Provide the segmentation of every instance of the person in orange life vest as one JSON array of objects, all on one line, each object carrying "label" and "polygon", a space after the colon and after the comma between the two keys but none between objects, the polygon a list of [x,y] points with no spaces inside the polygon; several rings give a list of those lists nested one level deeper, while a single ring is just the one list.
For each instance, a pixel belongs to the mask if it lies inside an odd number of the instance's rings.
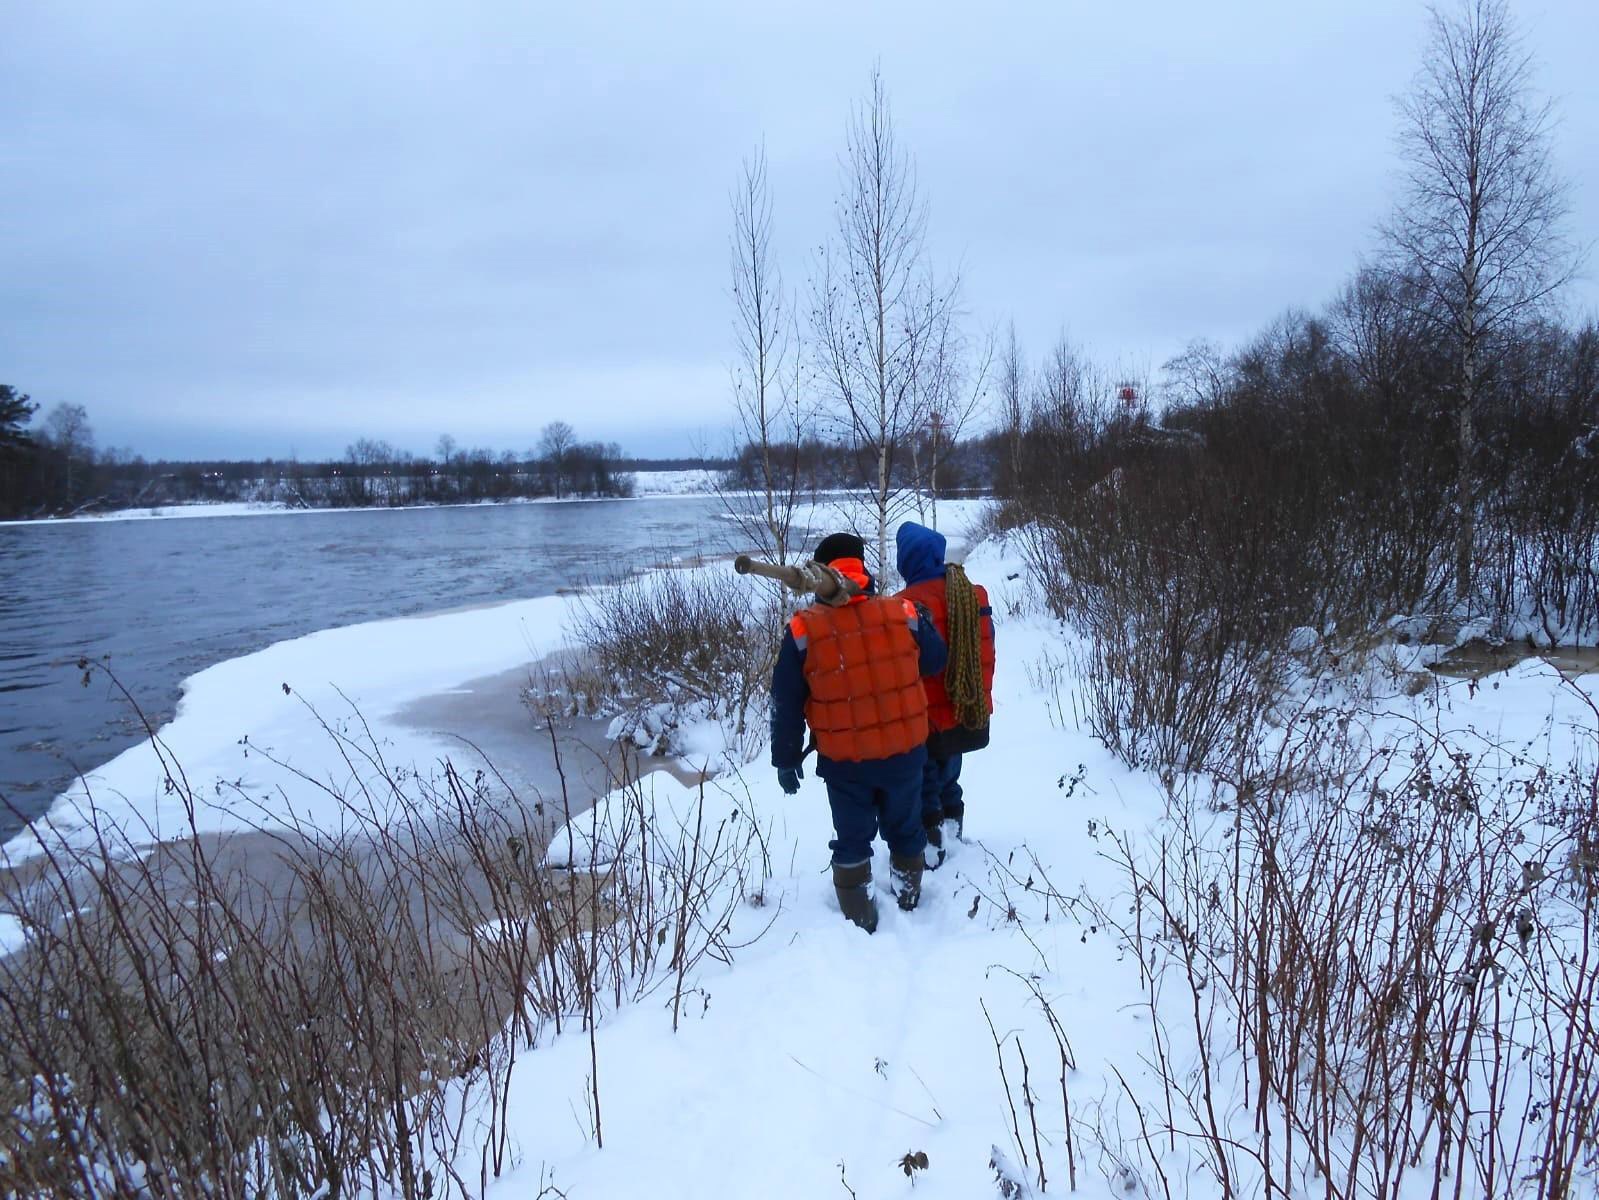
[{"label": "person in orange life vest", "polygon": [[[992,611],[985,588],[971,584],[963,602],[975,608],[977,640],[963,651],[974,656],[968,666],[968,687],[974,691],[980,675],[981,695],[963,695],[964,709],[953,700],[946,682],[958,667],[954,660],[964,649],[951,642],[948,672],[926,680],[931,731],[924,773],[921,816],[928,835],[927,863],[932,869],[943,863],[946,833],[958,838],[963,831],[965,804],[960,779],[962,755],[988,745],[995,657]],[[952,594],[945,560],[946,538],[935,530],[907,521],[896,532],[897,568],[907,586],[897,595],[927,609],[941,636],[949,643],[951,598],[959,598],[960,586]],[[965,587],[964,572],[958,567],[960,585]]]},{"label": "person in orange life vest", "polygon": [[872,841],[880,833],[889,846],[892,876],[900,908],[913,909],[919,898],[926,839],[920,816],[923,771],[929,725],[923,677],[944,670],[945,644],[929,616],[909,601],[878,596],[864,563],[865,544],[854,534],[836,533],[824,538],[813,557],[858,584],[862,590],[839,608],[818,603],[797,612],[784,636],[773,675],[771,712],[772,760],[785,793],[796,794],[802,777],[804,727],[809,724],[818,753],[816,772],[826,783],[836,837],[830,842],[835,887],[843,914],[869,932],[876,928],[877,912],[871,894]]}]

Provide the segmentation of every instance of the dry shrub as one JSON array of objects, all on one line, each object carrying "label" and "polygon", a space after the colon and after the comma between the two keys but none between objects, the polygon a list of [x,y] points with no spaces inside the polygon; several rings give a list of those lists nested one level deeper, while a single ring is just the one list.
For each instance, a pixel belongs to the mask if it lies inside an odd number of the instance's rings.
[{"label": "dry shrub", "polygon": [[1546,1197],[1575,1195],[1599,1181],[1599,936],[1599,778],[1591,762],[1536,768],[1519,748],[1445,741],[1423,730],[1386,746],[1367,743],[1347,712],[1307,712],[1288,732],[1280,751],[1239,781],[1234,805],[1216,812],[1179,795],[1159,844],[1145,849],[1110,835],[1128,891],[1097,906],[1095,918],[1118,930],[1139,961],[1154,1031],[1148,1055],[1164,1093],[1127,1098],[1147,1136],[1128,1145],[1146,1176],[1168,1180],[1204,1168],[1227,1194],[1291,1194],[1307,1188],[1338,1198],[1391,1197],[1418,1186],[1435,1194]]},{"label": "dry shrub", "polygon": [[[1171,795],[1167,817],[1144,842],[1090,820],[1087,831],[1125,886],[1110,892],[1060,886],[1026,845],[987,860],[987,881],[968,871],[973,917],[1021,933],[1038,958],[1029,969],[990,968],[996,984],[1024,989],[1024,1010],[994,1042],[1011,1148],[1023,1166],[1008,1172],[1018,1196],[1065,1174],[1075,1191],[1077,1164],[1095,1159],[1115,1192],[1178,1197],[1202,1177],[1221,1196],[1323,1195],[1335,1200],[1431,1195],[1549,1198],[1594,1194],[1599,1177],[1599,710],[1570,762],[1534,762],[1527,747],[1443,737],[1422,727],[1383,743],[1368,738],[1355,714],[1330,709],[1301,713],[1270,754],[1259,753],[1220,804],[1213,793]],[[1144,998],[1132,1027],[1148,1033],[1108,1062],[1112,1082],[1100,1095],[1079,1096],[1066,996],[1081,984],[1046,958],[1050,923],[1067,916],[1088,935],[1108,930],[1135,965]]]},{"label": "dry shrub", "polygon": [[1543,644],[1590,644],[1599,634],[1599,329],[1591,326],[1574,333],[1539,326],[1509,349],[1500,373],[1507,402],[1490,411],[1487,438],[1493,448],[1485,487],[1478,553],[1488,605],[1502,632],[1524,631]]},{"label": "dry shrub", "polygon": [[1499,637],[1524,634],[1543,644],[1592,640],[1599,623],[1599,330],[1535,326],[1514,330],[1495,349],[1481,404],[1474,588],[1465,605],[1450,608],[1454,538],[1459,523],[1457,442],[1453,433],[1453,359],[1416,325],[1404,281],[1363,274],[1325,317],[1290,313],[1225,362],[1200,348],[1168,365],[1172,401],[1157,424],[1147,409],[1116,405],[1106,379],[1063,346],[1044,366],[1025,427],[1014,430],[1014,461],[1005,477],[1006,520],[1028,530],[1032,565],[1051,609],[1076,623],[1089,641],[1090,725],[1130,763],[1193,768],[1227,755],[1273,696],[1273,655],[1288,630],[1306,626],[1326,636],[1359,636],[1395,616],[1418,617],[1441,629],[1479,618]]},{"label": "dry shrub", "polygon": [[[515,955],[482,946],[476,931],[510,893],[489,883],[527,873],[507,848],[532,829],[478,811],[484,795],[449,772],[442,797],[454,807],[435,816],[410,792],[385,811],[349,806],[345,831],[334,836],[306,827],[227,838],[199,836],[151,849],[135,836],[102,824],[86,844],[43,836],[43,856],[8,877],[4,900],[31,932],[25,949],[0,963],[0,1040],[12,1089],[0,1107],[0,1179],[13,1195],[292,1196],[391,1188],[404,1197],[467,1192],[458,1161],[468,1116],[502,1086],[518,1045],[498,1035],[507,1018],[540,1019],[524,1007],[522,979],[532,975],[539,943],[531,939]],[[494,1113],[488,1139],[501,1145],[482,1164],[504,1156],[504,1113]]]},{"label": "dry shrub", "polygon": [[[1158,427],[1148,409],[1120,404],[1104,378],[1074,356],[1060,351],[1048,366],[1023,439],[1013,507],[1023,530],[1030,566],[1048,607],[1083,634],[1088,723],[1130,765],[1194,771],[1236,755],[1259,713],[1277,698],[1280,651],[1290,630],[1307,624],[1320,629],[1365,603],[1366,591],[1345,585],[1358,574],[1364,542],[1343,537],[1338,516],[1359,506],[1331,503],[1360,472],[1359,465],[1329,474],[1327,440],[1317,422],[1336,374],[1311,361],[1285,333],[1289,345],[1260,349],[1262,363],[1295,359],[1294,378],[1249,386],[1245,365],[1239,365],[1236,396],[1179,411]],[[1295,409],[1259,395],[1296,386],[1308,395]]]},{"label": "dry shrub", "polygon": [[1257,522],[1233,514],[1242,506],[1225,478],[1193,469],[1179,473],[1119,473],[1056,519],[1035,525],[1026,533],[1030,564],[1056,614],[1072,623],[1085,638],[1081,673],[1088,685],[1086,715],[1090,729],[1130,765],[1199,770],[1217,758],[1232,758],[1280,689],[1280,649],[1304,603],[1305,575],[1301,563],[1281,552],[1290,544],[1265,512]]},{"label": "dry shrub", "polygon": [[[36,828],[42,853],[0,875],[0,909],[15,913],[29,933],[25,948],[0,961],[0,1194],[20,1196],[283,1197],[385,1194],[422,1198],[476,1194],[512,1163],[507,1079],[549,1030],[592,1029],[613,1007],[668,988],[676,1017],[705,958],[729,959],[731,911],[765,874],[764,834],[738,811],[707,821],[703,791],[695,814],[659,811],[641,781],[632,778],[587,820],[612,832],[549,864],[543,850],[552,819],[581,823],[566,792],[525,805],[488,773],[426,777],[384,764],[380,746],[353,713],[353,735],[323,724],[353,769],[345,788],[302,776],[334,812],[338,831],[295,822],[222,837],[197,833],[205,801],[152,733],[167,781],[188,812],[189,837],[155,846],[147,831],[115,829],[87,802],[88,829],[68,836]],[[603,1139],[597,1069],[586,1102],[593,1137]],[[237,819],[260,800],[237,786],[221,798]]]}]

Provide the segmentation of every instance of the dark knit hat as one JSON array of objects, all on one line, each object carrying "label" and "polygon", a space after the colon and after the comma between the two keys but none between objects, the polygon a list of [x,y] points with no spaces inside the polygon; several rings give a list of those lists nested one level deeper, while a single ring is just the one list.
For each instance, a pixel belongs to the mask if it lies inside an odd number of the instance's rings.
[{"label": "dark knit hat", "polygon": [[841,532],[831,534],[824,538],[818,546],[813,557],[815,561],[825,564],[841,559],[865,559],[865,544],[861,538],[851,533]]}]

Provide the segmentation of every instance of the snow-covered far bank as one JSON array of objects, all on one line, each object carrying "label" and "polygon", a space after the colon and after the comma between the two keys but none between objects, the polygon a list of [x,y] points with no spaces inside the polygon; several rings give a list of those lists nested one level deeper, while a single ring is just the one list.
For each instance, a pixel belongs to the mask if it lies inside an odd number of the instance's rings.
[{"label": "snow-covered far bank", "polygon": [[502,500],[483,500],[454,503],[424,503],[393,505],[303,507],[277,502],[201,502],[80,514],[75,516],[0,521],[0,526],[43,526],[191,518],[299,515],[342,513],[392,513],[435,508],[466,508],[624,501],[636,499],[690,498],[707,493],[662,491],[633,497],[520,497]]},{"label": "snow-covered far bank", "polygon": [[[533,505],[705,499],[718,495],[734,506],[758,493],[716,490],[717,471],[691,470],[634,473],[635,493],[625,497],[589,496],[558,498],[550,496],[440,503],[351,506],[302,507],[279,502],[235,501],[187,503],[83,513],[71,516],[0,520],[0,527],[47,527],[157,520],[355,513],[392,513],[439,508],[470,508]],[[903,503],[893,525],[904,519],[951,521],[959,527],[965,513],[991,502],[978,498]],[[848,518],[860,512],[860,495],[840,491],[796,506],[796,520],[824,523]]]},{"label": "snow-covered far bank", "polygon": [[160,506],[136,507],[100,512],[89,512],[69,516],[49,517],[21,520],[0,520],[0,527],[46,526],[170,519],[277,515],[292,512],[317,512],[352,511],[345,509],[317,509],[295,508],[276,502],[225,501],[221,502],[197,502]]},{"label": "snow-covered far bank", "polygon": [[636,471],[629,473],[633,482],[635,495],[639,497],[663,495],[707,495],[716,492],[723,473],[719,471],[703,469]]},{"label": "snow-covered far bank", "polygon": [[[958,561],[981,540],[985,523],[996,502],[986,497],[934,500],[907,495],[897,502],[887,526],[889,559],[893,559],[895,534],[902,523],[913,521],[931,526],[947,536],[950,561]],[[818,536],[837,530],[853,530],[867,542],[869,559],[875,559],[875,514],[865,493],[827,493],[796,504],[792,513],[792,528],[797,536],[798,548],[790,557],[794,559],[814,549]],[[720,515],[733,523],[745,521],[759,527],[758,507],[746,514],[734,509]]]}]

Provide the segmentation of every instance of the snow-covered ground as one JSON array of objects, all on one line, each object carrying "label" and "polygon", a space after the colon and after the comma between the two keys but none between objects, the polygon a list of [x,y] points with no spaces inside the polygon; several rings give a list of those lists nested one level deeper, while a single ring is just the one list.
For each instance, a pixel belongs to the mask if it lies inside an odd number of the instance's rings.
[{"label": "snow-covered ground", "polygon": [[[1142,1131],[1128,1095],[1163,1116],[1158,1056],[1171,1053],[1180,1074],[1195,1070],[1181,1037],[1157,1036],[1140,956],[1103,916],[1126,920],[1127,878],[1114,861],[1118,843],[1145,848],[1173,835],[1166,785],[1117,761],[1078,722],[1085,690],[1071,663],[1072,635],[1039,611],[1016,546],[989,542],[968,556],[969,571],[995,598],[1000,654],[992,746],[966,759],[967,838],[925,882],[921,908],[906,915],[892,905],[881,846],[876,864],[882,924],[871,938],[841,920],[826,871],[830,825],[823,784],[808,777],[799,796],[786,797],[763,762],[711,783],[709,804],[742,811],[770,829],[772,876],[734,918],[731,943],[754,939],[729,965],[703,963],[690,981],[696,993],[678,1030],[658,997],[606,1015],[593,1041],[575,1029],[521,1058],[507,1095],[517,1166],[487,1193],[510,1200],[556,1185],[566,1197],[919,1197],[954,1200],[999,1195],[992,1161],[1006,1161],[1027,1195],[1067,1190],[1070,1154],[1079,1189],[1095,1195],[1162,1194],[1146,1165],[1159,1157],[1178,1195],[1222,1195],[1175,1133]],[[192,679],[165,740],[193,778],[250,779],[259,794],[276,780],[243,745],[271,745],[311,773],[340,772],[302,698],[336,718],[358,704],[396,760],[436,758],[442,744],[396,723],[404,704],[552,650],[569,634],[570,602],[560,597],[316,634],[212,669]],[[1287,708],[1346,702],[1364,711],[1373,745],[1426,728],[1504,751],[1491,768],[1503,778],[1582,755],[1594,720],[1581,695],[1599,694],[1592,675],[1570,688],[1535,660],[1481,682],[1433,677],[1423,669],[1437,651],[1387,644],[1331,684],[1307,671]],[[93,776],[97,797],[160,827],[171,823],[147,748],[126,753]],[[652,775],[645,785],[658,811],[692,812],[695,790],[669,776]],[[946,507],[944,524],[970,524],[982,506]],[[587,1107],[597,1092],[605,1147],[597,1145]],[[1307,1163],[1289,1191],[1321,1194]],[[1225,1125],[1238,1097],[1219,1097]]]},{"label": "snow-covered ground", "polygon": [[24,944],[25,933],[21,924],[14,915],[0,913],[0,956],[7,954]]},{"label": "snow-covered ground", "polygon": [[[731,940],[767,931],[728,968],[700,973],[706,1004],[674,1035],[658,1004],[625,1009],[602,1024],[596,1044],[605,1149],[571,1113],[591,1086],[590,1044],[580,1035],[555,1042],[514,1082],[510,1104],[526,1167],[489,1194],[521,1196],[543,1172],[572,1196],[693,1197],[719,1195],[970,1198],[996,1195],[995,1148],[1036,1195],[1039,1163],[1020,1164],[1041,1146],[1048,1189],[1067,1190],[1066,1102],[1071,1105],[1078,1186],[1093,1194],[1143,1194],[1156,1180],[1137,1173],[1139,1131],[1122,1080],[1154,1110],[1162,1104],[1148,996],[1127,940],[1099,919],[1087,899],[1124,896],[1128,880],[1112,862],[1113,836],[1148,845],[1170,831],[1166,791],[1152,773],[1129,770],[1072,719],[1084,684],[1060,663],[1069,634],[1031,605],[1017,554],[990,543],[970,558],[970,571],[995,591],[1001,647],[992,746],[966,759],[967,838],[925,882],[921,907],[905,915],[892,904],[882,847],[875,865],[882,925],[871,938],[841,920],[825,870],[830,825],[823,784],[809,779],[796,797],[784,797],[769,769],[757,762],[724,788],[774,825],[775,878],[766,881],[762,906],[743,910]],[[1534,660],[1480,687],[1424,674],[1437,649],[1389,647],[1372,657],[1359,690],[1387,697],[1378,730],[1398,734],[1419,714],[1442,730],[1517,746],[1557,761],[1576,752],[1593,720],[1578,696],[1559,687],[1554,672]],[[1167,1156],[1182,1194],[1221,1195],[1215,1181],[1182,1169],[1186,1148]],[[1074,1065],[1064,1078],[1046,1004],[1060,1027]],[[1023,1069],[1037,1107],[1038,1143],[1021,1095]],[[907,1179],[900,1160],[924,1152],[929,1166]],[[1411,676],[1427,682],[1423,697],[1404,696]],[[662,800],[690,812],[688,796]]]},{"label": "snow-covered ground", "polygon": [[[771,770],[758,762],[744,772],[752,807],[775,821],[773,859],[780,868],[766,886],[764,907],[743,910],[738,920],[751,932],[777,921],[731,968],[701,974],[709,1003],[673,1036],[658,1005],[625,1010],[602,1026],[597,1044],[606,1149],[599,1151],[569,1113],[591,1070],[587,1042],[575,1037],[558,1041],[513,1086],[512,1103],[527,1169],[489,1194],[522,1195],[543,1164],[572,1196],[629,1196],[645,1184],[651,1197],[758,1195],[769,1197],[882,1196],[977,1197],[995,1195],[990,1149],[1009,1140],[1007,1110],[982,1002],[1002,1034],[1023,1020],[1030,994],[1006,969],[1035,970],[1027,937],[1042,940],[1060,974],[1047,985],[1079,1049],[1086,1078],[1102,1075],[1090,1055],[1138,1043],[1137,980],[1112,937],[1090,935],[1058,914],[1049,927],[1016,931],[1007,920],[1006,886],[1015,893],[1029,872],[1024,846],[1032,845],[1071,887],[1106,873],[1084,831],[1094,814],[1153,821],[1161,810],[1158,787],[1115,763],[1090,739],[1057,730],[1028,680],[1027,663],[1053,641],[1048,624],[1006,616],[1021,594],[1012,559],[985,550],[971,560],[973,576],[992,585],[999,604],[1002,665],[997,684],[994,746],[966,759],[967,840],[925,882],[921,908],[903,915],[889,896],[882,846],[876,864],[882,925],[871,938],[841,920],[826,871],[831,824],[823,784],[808,778],[798,796],[784,797]],[[1069,797],[1056,783],[1083,763],[1093,792]],[[898,1162],[915,1151],[927,1153],[929,1166],[913,1187]],[[1058,1064],[1044,1059],[1033,1066],[1052,1086]]]}]

